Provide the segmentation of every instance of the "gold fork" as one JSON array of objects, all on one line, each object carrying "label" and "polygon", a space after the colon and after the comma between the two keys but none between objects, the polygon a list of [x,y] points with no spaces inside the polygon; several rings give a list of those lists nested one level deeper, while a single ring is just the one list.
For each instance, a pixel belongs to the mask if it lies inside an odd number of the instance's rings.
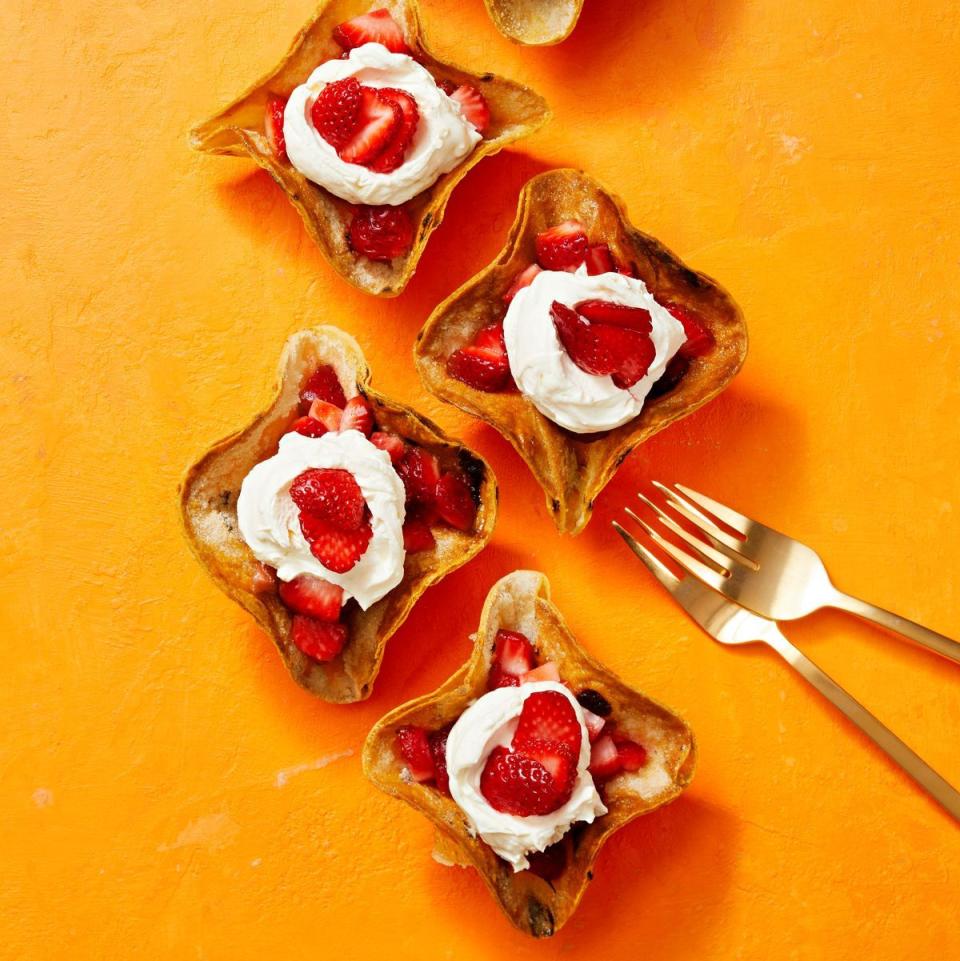
[{"label": "gold fork", "polygon": [[[693,619],[718,642],[729,645],[763,642],[775,651],[822,695],[836,707],[956,819],[960,822],[960,793],[935,771],[870,712],[784,637],[776,623],[735,603],[699,581],[693,570],[687,563],[691,558],[678,548],[670,555],[689,573],[679,578],[652,552],[615,520],[613,526],[632,550]],[[658,546],[663,547],[664,540],[628,507],[626,512]]]},{"label": "gold fork", "polygon": [[[955,662],[960,663],[960,643],[901,616],[841,592],[834,587],[819,555],[807,546],[681,484],[667,485],[652,481],[660,497],[637,496],[653,510],[659,523],[694,550],[680,559],[678,547],[655,532],[651,534],[658,546],[710,587],[758,614],[780,621],[801,618],[823,607],[839,608],[895,632]],[[698,529],[698,537],[680,525],[669,512],[668,507]],[[724,530],[705,511],[738,533],[736,537]]]}]

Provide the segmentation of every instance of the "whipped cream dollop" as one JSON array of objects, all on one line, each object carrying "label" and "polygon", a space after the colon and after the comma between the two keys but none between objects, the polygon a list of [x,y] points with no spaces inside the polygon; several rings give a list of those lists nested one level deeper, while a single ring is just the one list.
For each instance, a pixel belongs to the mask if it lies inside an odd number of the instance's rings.
[{"label": "whipped cream dollop", "polygon": [[[348,202],[371,205],[400,205],[433,185],[441,175],[451,170],[471,151],[482,136],[464,116],[459,104],[444,93],[427,70],[408,55],[390,52],[380,43],[368,43],[351,50],[347,58],[329,60],[315,69],[306,82],[294,89],[285,108],[283,129],[287,155],[293,166],[309,179]],[[376,88],[391,87],[405,91],[416,100],[419,112],[418,126],[400,167],[389,173],[377,173],[364,166],[343,161],[332,146],[315,129],[310,119],[310,109],[325,85],[354,75],[362,85]]]},{"label": "whipped cream dollop", "polygon": [[[450,731],[447,742],[446,757],[451,795],[466,816],[473,831],[517,872],[529,867],[527,854],[544,850],[563,836],[573,823],[580,821],[588,823],[606,812],[588,769],[590,758],[590,745],[580,706],[567,688],[557,682],[546,681],[496,689],[483,695],[464,711]],[[559,691],[570,701],[580,724],[582,737],[575,784],[571,796],[564,805],[547,815],[517,816],[500,812],[491,806],[480,790],[480,780],[488,755],[497,746],[510,746],[524,702],[530,695],[542,691]]]},{"label": "whipped cream dollop", "polygon": [[[301,574],[315,575],[344,588],[344,602],[353,596],[365,611],[403,580],[405,554],[402,529],[405,517],[405,495],[403,485],[386,452],[377,448],[360,431],[348,430],[311,438],[292,431],[281,438],[277,454],[253,467],[243,481],[236,506],[240,533],[259,561],[276,568],[278,579],[289,582]],[[329,570],[315,558],[299,524],[299,510],[289,494],[292,480],[309,468],[340,468],[352,473],[370,510],[372,535],[366,550],[351,570],[341,574]]]},{"label": "whipped cream dollop", "polygon": [[[686,339],[682,325],[650,294],[642,280],[613,272],[590,276],[582,265],[576,272],[540,271],[529,286],[521,289],[511,301],[504,320],[504,334],[510,369],[517,386],[542,414],[562,427],[578,434],[612,429],[634,418],[641,412],[646,396]],[[550,310],[552,303],[557,301],[572,308],[578,301],[597,299],[648,310],[652,321],[652,339],[657,352],[647,374],[629,389],[618,388],[609,375],[594,375],[581,370],[568,355],[557,335]]]}]

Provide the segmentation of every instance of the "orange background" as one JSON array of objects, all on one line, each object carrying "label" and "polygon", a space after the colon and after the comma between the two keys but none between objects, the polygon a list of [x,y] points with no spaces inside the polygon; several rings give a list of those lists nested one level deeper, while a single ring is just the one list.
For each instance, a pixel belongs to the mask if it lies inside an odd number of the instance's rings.
[{"label": "orange background", "polygon": [[[5,69],[2,231],[4,250],[2,599],[0,626],[8,651],[2,690],[0,954],[12,958],[346,958],[945,959],[959,956],[960,833],[954,823],[767,651],[721,649],[699,633],[613,535],[608,524],[646,478],[682,479],[818,546],[840,585],[957,637],[960,633],[958,370],[958,28],[949,5],[926,1],[587,0],[579,29],[559,48],[520,50],[495,33],[479,0],[428,0],[423,17],[440,56],[524,80],[547,96],[556,117],[539,135],[478,167],[459,188],[406,294],[382,303],[347,287],[321,259],[283,195],[250,163],[191,154],[185,132],[274,64],[311,10],[310,1],[232,0],[59,3],[12,0],[0,12]],[[266,638],[215,587],[189,554],[178,529],[174,488],[188,461],[264,405],[283,339],[316,322],[339,323],[361,340],[380,389],[416,405],[488,456],[502,484],[502,514],[490,548],[426,596],[390,646],[373,698],[355,707],[329,707],[295,687]],[[433,305],[490,260],[501,245],[523,181],[553,165],[583,166],[626,198],[634,222],[726,285],[751,326],[751,351],[743,372],[720,399],[645,445],[618,474],[581,539],[561,539],[546,518],[540,491],[500,436],[421,394],[409,346]],[[437,686],[467,655],[469,634],[491,581],[518,566],[542,567],[579,639],[628,680],[684,713],[700,736],[700,769],[687,796],[619,833],[605,850],[579,913],[553,941],[537,944],[512,931],[474,875],[433,863],[428,823],[363,780],[358,755],[366,731],[390,706]],[[786,626],[786,632],[950,779],[960,785],[958,669],[837,613]]]}]

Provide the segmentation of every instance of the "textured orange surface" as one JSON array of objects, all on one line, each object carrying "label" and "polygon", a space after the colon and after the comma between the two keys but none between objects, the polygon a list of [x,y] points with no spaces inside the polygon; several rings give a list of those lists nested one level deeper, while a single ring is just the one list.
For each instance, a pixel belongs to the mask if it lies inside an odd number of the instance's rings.
[{"label": "textured orange surface", "polygon": [[[960,833],[952,822],[769,653],[720,649],[700,634],[610,533],[609,521],[646,477],[676,478],[705,489],[820,547],[840,585],[960,636],[958,232],[958,27],[949,5],[936,3],[728,0],[587,0],[578,30],[561,48],[518,50],[493,31],[479,0],[428,0],[423,14],[440,56],[517,77],[547,95],[556,119],[519,150],[484,162],[459,188],[414,280],[399,300],[379,303],[347,287],[323,262],[280,192],[249,163],[190,154],[184,133],[275,62],[310,11],[309,1],[13,3],[0,12],[4,50],[4,239],[2,633],[8,650],[2,691],[0,954],[12,958],[354,958],[945,959],[959,956]],[[291,683],[268,641],[218,591],[188,553],[176,523],[175,482],[192,457],[263,405],[282,341],[294,328],[322,321],[341,323],[361,340],[382,390],[412,401],[489,457],[503,485],[501,522],[486,553],[428,594],[390,646],[373,699],[346,709],[317,702]],[[420,395],[409,347],[429,308],[498,251],[524,179],[551,165],[581,165],[625,196],[635,222],[731,289],[751,325],[751,353],[742,374],[720,400],[659,436],[626,463],[579,540],[560,539],[545,516],[540,492],[500,436]],[[688,796],[624,830],[606,849],[579,913],[552,942],[534,943],[511,931],[474,875],[433,863],[428,823],[363,780],[357,752],[371,723],[395,703],[433,688],[462,661],[488,584],[517,565],[543,568],[573,629],[597,657],[686,716],[700,736],[701,764]],[[960,784],[958,669],[838,614],[822,614],[785,631],[946,775]]]}]

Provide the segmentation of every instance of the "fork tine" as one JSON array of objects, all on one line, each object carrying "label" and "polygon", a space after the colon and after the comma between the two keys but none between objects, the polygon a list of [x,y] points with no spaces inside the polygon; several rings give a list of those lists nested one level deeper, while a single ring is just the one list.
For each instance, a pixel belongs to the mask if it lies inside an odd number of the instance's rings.
[{"label": "fork tine", "polygon": [[707,544],[701,539],[691,534],[678,524],[657,505],[642,494],[638,492],[637,497],[654,511],[659,521],[672,532],[683,540],[701,555],[705,557],[718,567],[723,572],[729,572],[731,567],[731,561],[740,560]]},{"label": "fork tine", "polygon": [[746,536],[754,521],[724,505],[679,483],[675,483],[675,487],[688,497],[707,510],[734,529]]},{"label": "fork tine", "polygon": [[742,548],[742,541],[722,530],[712,519],[708,517],[691,501],[676,491],[654,479],[651,483],[666,497],[670,506],[697,527],[703,533],[713,541],[718,542],[714,546],[722,545],[734,551],[740,552]]},{"label": "fork tine", "polygon": [[616,529],[628,546],[645,564],[666,589],[672,593],[680,586],[681,582],[658,558],[640,543],[616,521],[612,521],[612,526]]}]

